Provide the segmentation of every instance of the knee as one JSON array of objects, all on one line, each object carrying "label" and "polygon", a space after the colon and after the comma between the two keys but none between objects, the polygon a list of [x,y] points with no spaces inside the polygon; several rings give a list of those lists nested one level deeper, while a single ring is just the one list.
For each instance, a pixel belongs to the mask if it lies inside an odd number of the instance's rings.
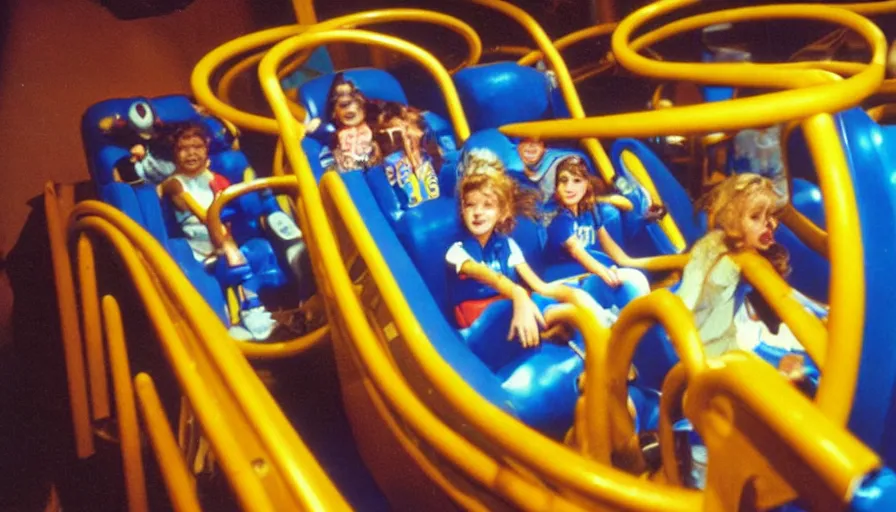
[{"label": "knee", "polygon": [[626,287],[630,289],[632,293],[635,297],[646,295],[650,292],[650,285],[646,275],[637,269],[627,268],[618,269],[619,276],[624,283]]}]

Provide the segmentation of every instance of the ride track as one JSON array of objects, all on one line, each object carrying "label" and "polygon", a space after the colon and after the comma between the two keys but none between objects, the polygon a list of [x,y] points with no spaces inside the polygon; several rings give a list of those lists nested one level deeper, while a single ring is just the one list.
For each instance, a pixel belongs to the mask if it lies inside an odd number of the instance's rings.
[{"label": "ride track", "polygon": [[[416,465],[399,469],[431,491],[434,483],[453,502],[472,511],[511,507],[527,510],[623,509],[640,510],[733,510],[749,486],[762,507],[785,503],[798,496],[818,511],[850,506],[865,487],[874,488],[882,460],[843,428],[853,399],[862,337],[864,275],[848,272],[845,261],[862,260],[858,216],[844,153],[827,111],[843,110],[876,91],[882,83],[885,42],[876,26],[842,7],[796,6],[737,9],[679,20],[629,42],[632,33],[655,17],[695,3],[691,0],[662,0],[624,19],[613,34],[613,50],[619,64],[649,76],[739,86],[800,89],[717,104],[586,119],[566,66],[538,24],[519,9],[495,0],[475,1],[515,18],[528,30],[555,74],[573,119],[502,127],[505,133],[553,138],[585,138],[584,146],[605,179],[613,177],[612,164],[595,138],[732,130],[799,118],[820,175],[828,230],[821,234],[796,213],[785,217],[799,234],[816,233],[808,246],[827,249],[831,262],[831,314],[826,326],[804,311],[766,262],[748,254],[739,259],[745,275],[792,328],[824,373],[816,404],[807,401],[752,354],[734,354],[707,361],[692,322],[681,301],[660,289],[626,308],[612,331],[601,327],[585,298],[552,310],[549,321],[569,323],[583,333],[587,354],[584,393],[574,427],[582,454],[550,440],[478,395],[433,347],[366,226],[342,177],[330,172],[318,183],[298,142],[305,136],[298,106],[289,102],[281,87],[282,64],[296,54],[330,42],[352,42],[381,46],[404,54],[429,69],[443,92],[458,144],[471,133],[448,71],[426,51],[391,36],[347,28],[398,20],[434,22],[454,29],[469,43],[470,55],[461,66],[477,63],[482,47],[473,29],[452,17],[414,9],[394,9],[349,15],[309,27],[281,27],[243,37],[213,51],[197,65],[192,82],[197,99],[211,112],[245,129],[276,134],[294,175],[269,178],[234,187],[209,210],[211,234],[220,232],[220,207],[238,195],[266,187],[289,193],[312,256],[312,265],[331,324],[305,337],[275,346],[226,343],[227,331],[159,244],[116,209],[92,201],[73,206],[67,189],[47,186],[47,214],[58,290],[78,456],[93,452],[91,422],[110,416],[102,336],[108,346],[130,509],[146,510],[136,419],[120,314],[113,296],[98,297],[92,242],[100,239],[115,250],[131,275],[176,378],[243,508],[333,510],[349,508],[245,359],[291,356],[324,339],[334,343],[348,412],[358,411],[355,433],[362,448],[391,437]],[[803,63],[796,65],[698,65],[650,62],[635,52],[674,34],[719,22],[794,17],[821,19],[852,28],[863,36],[874,51],[870,65]],[[664,383],[660,432],[664,470],[647,479],[625,472],[643,466],[625,405],[625,375],[640,334],[657,322],[664,326],[682,360]],[[146,375],[136,378],[137,397],[173,503],[181,510],[197,510],[196,489],[184,480],[189,472]],[[276,42],[271,51],[256,53],[238,65],[241,71],[260,59],[259,77],[276,119],[243,113],[213,95],[208,79],[224,59]],[[681,481],[671,443],[671,418],[682,411],[695,423],[713,459],[704,493],[670,486]],[[397,496],[388,485],[384,489],[395,504],[444,504],[444,496]],[[677,255],[642,260],[645,269],[681,268],[687,256]],[[68,248],[76,245],[81,311],[80,323]],[[669,216],[662,229],[679,249],[684,240]],[[219,84],[224,98],[234,73]],[[839,81],[830,70],[855,75]],[[859,11],[876,8],[859,4],[847,6]]]}]

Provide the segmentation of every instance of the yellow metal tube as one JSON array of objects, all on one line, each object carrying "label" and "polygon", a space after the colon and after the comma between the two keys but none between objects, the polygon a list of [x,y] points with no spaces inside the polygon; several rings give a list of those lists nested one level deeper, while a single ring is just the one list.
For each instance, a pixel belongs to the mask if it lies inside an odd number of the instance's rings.
[{"label": "yellow metal tube", "polygon": [[[768,453],[764,456],[783,467],[805,467],[845,505],[851,503],[857,485],[867,475],[882,465],[879,457],[840,425],[814,406],[772,368],[752,354],[732,352],[722,356],[723,365],[715,365],[690,380],[684,409],[702,435],[711,436],[717,431],[726,436],[727,427],[715,420],[708,422],[710,412],[732,410],[722,404],[729,401],[734,407],[746,409],[743,414],[731,413],[725,421],[739,423],[740,417],[755,419],[751,424],[762,428],[740,432],[758,446],[776,438],[789,450]],[[783,474],[810,504],[821,489],[805,485],[814,483],[815,479],[805,481],[792,477],[804,473],[791,471]],[[713,440],[706,438],[711,458]],[[807,430],[804,425],[813,425]]]},{"label": "yellow metal tube", "polygon": [[[303,503],[310,510],[322,510],[325,503],[328,510],[346,508],[345,502],[283,415],[253,371],[234,344],[220,343],[220,339],[229,339],[227,331],[205,301],[196,291],[164,248],[152,237],[148,235],[124,214],[109,206],[95,201],[86,201],[79,204],[73,213],[73,219],[85,218],[74,227],[90,222],[91,229],[100,230],[113,242],[120,253],[125,246],[131,254],[135,248],[145,255],[143,260],[152,265],[155,277],[169,295],[179,297],[178,308],[217,372],[243,383],[230,389],[243,416],[258,433],[258,438],[270,455],[271,461],[289,485],[288,489],[298,503]],[[140,288],[151,289],[150,282],[140,272],[143,266],[129,254],[122,253],[135,280],[139,279],[143,284]],[[161,310],[157,312],[161,325],[160,340],[175,335],[165,312]],[[104,228],[96,227],[96,223],[104,224]],[[164,303],[154,307],[164,308]],[[148,301],[157,299],[143,297]],[[251,493],[245,495],[251,500]]]},{"label": "yellow metal tube", "polygon": [[[182,389],[188,397],[202,424],[213,425],[218,417],[212,395],[200,375],[191,370],[194,365],[191,356],[179,341],[179,334],[170,319],[165,304],[158,294],[149,292],[155,287],[149,274],[138,259],[137,255],[128,239],[106,220],[96,217],[88,217],[75,221],[74,230],[88,230],[101,234],[110,242],[124,261],[136,287],[143,291],[140,296],[152,320],[160,341]],[[250,463],[241,452],[238,441],[227,429],[211,428],[204,431],[215,451],[222,468],[225,472],[242,506],[262,510],[274,510]]]},{"label": "yellow metal tube", "polygon": [[877,90],[883,78],[887,42],[878,28],[866,19],[845,10],[814,4],[809,8],[799,5],[756,7],[756,11],[737,9],[715,13],[717,17],[704,17],[704,23],[720,23],[736,17],[742,19],[764,16],[781,17],[797,17],[831,22],[850,28],[860,34],[872,49],[871,63],[861,72],[845,80],[829,82],[831,74],[806,74],[806,70],[776,69],[757,64],[750,65],[725,63],[695,64],[660,62],[642,57],[628,46],[628,36],[642,25],[677,8],[693,4],[694,0],[665,0],[650,5],[625,19],[613,35],[613,50],[621,64],[638,73],[653,77],[737,86],[753,83],[773,86],[765,80],[770,76],[783,78],[778,87],[817,84],[802,90],[790,90],[759,96],[709,104],[675,107],[659,111],[606,116],[591,118],[522,123],[502,127],[502,132],[510,136],[551,138],[608,137],[651,137],[673,133],[685,135],[766,126],[799,118],[805,118],[817,113],[839,111],[853,106]]},{"label": "yellow metal tube", "polygon": [[87,365],[91,402],[94,420],[107,418],[110,414],[109,401],[109,394],[106,373],[105,359],[102,338],[102,329],[93,249],[90,240],[86,237],[80,237],[77,242],[77,256],[78,278],[80,291],[83,334],[86,350]]},{"label": "yellow metal tube", "polygon": [[819,407],[837,426],[845,426],[852,407],[862,349],[865,306],[865,291],[862,238],[854,189],[847,162],[839,143],[839,138],[831,114],[819,114],[803,121],[802,125],[815,167],[825,171],[819,173],[819,183],[824,199],[831,273],[830,278],[828,332],[827,355],[823,378],[816,397]]},{"label": "yellow metal tube", "polygon": [[102,307],[105,331],[109,355],[118,422],[120,446],[129,512],[144,512],[149,510],[138,422],[125,339],[120,310],[117,301],[110,295],[105,295],[102,301]]},{"label": "yellow metal tube", "polygon": [[627,445],[634,434],[633,421],[625,406],[628,398],[628,375],[637,345],[647,330],[657,323],[661,324],[678,355],[688,378],[702,371],[707,366],[702,344],[690,312],[679,298],[667,290],[661,289],[631,302],[623,309],[617,321],[610,330],[610,338],[605,351],[594,354],[589,353],[589,359],[598,357],[596,372],[586,373],[585,402],[588,432],[592,445],[604,444],[609,453],[625,451]]},{"label": "yellow metal tube", "polygon": [[[585,119],[585,113],[566,64],[542,28],[526,11],[503,0],[470,0],[474,3],[489,7],[510,17],[519,23],[530,35],[533,39],[556,76],[559,88],[566,104],[568,111],[573,119]],[[611,183],[616,173],[612,163],[598,140],[592,136],[579,137],[584,148],[594,163],[599,173],[606,183]],[[684,248],[684,239],[672,216],[666,216],[659,221],[659,225],[675,247],[680,250]]]},{"label": "yellow metal tube", "polygon": [[660,409],[658,431],[663,473],[667,483],[676,486],[684,485],[678,462],[673,426],[675,421],[683,416],[683,402],[687,383],[687,373],[684,365],[678,362],[668,373],[663,381],[660,402]]},{"label": "yellow metal tube", "polygon": [[[605,23],[578,30],[568,34],[556,40],[552,44],[557,51],[561,51],[569,47],[582,41],[607,35],[611,33],[616,27],[616,22],[612,23]],[[517,61],[520,66],[528,66],[533,64],[543,57],[542,51],[534,50],[529,52]]]},{"label": "yellow metal tube", "polygon": [[195,67],[191,76],[191,86],[198,101],[216,115],[227,119],[242,127],[271,134],[278,134],[276,121],[268,117],[247,113],[236,108],[216,97],[211,88],[210,80],[218,66],[240,54],[274,43],[306,31],[323,31],[338,28],[350,28],[399,21],[406,21],[432,23],[451,29],[463,37],[468,46],[468,56],[457,68],[476,64],[481,56],[482,50],[481,42],[474,29],[456,18],[444,14],[418,9],[384,9],[351,14],[322,22],[311,26],[293,25],[264,30],[225,43],[204,56]]},{"label": "yellow metal tube", "polygon": [[[746,280],[751,283],[790,329],[822,371],[827,380],[827,371],[831,362],[829,354],[832,339],[828,330],[821,320],[807,310],[793,295],[793,289],[782,279],[766,258],[750,252],[744,252],[733,256]],[[832,279],[834,278],[832,261]],[[861,318],[857,320],[861,323]]]},{"label": "yellow metal tube", "polygon": [[44,202],[55,282],[60,321],[60,330],[63,346],[76,452],[77,456],[82,459],[94,454],[94,445],[88,403],[88,396],[76,300],[76,295],[70,263],[68,246],[65,235],[63,215],[54,183],[50,182],[45,185],[44,194]]},{"label": "yellow metal tube", "polygon": [[[462,144],[470,135],[470,130],[456,89],[448,73],[432,55],[417,46],[391,36],[360,30],[332,30],[325,32],[311,32],[283,41],[272,49],[265,57],[259,67],[259,74],[263,84],[271,81],[270,71],[271,63],[282,61],[286,54],[293,53],[298,50],[335,42],[352,42],[361,44],[381,46],[406,55],[417,62],[431,73],[443,92],[449,117],[452,123],[458,143]],[[285,141],[289,139],[281,131],[281,136]],[[276,78],[275,71],[272,77]]]},{"label": "yellow metal tube", "polygon": [[175,438],[151,377],[145,373],[139,373],[133,381],[147,433],[158,463],[170,500],[175,511],[180,512],[200,512],[201,508],[196,493],[194,480]]}]

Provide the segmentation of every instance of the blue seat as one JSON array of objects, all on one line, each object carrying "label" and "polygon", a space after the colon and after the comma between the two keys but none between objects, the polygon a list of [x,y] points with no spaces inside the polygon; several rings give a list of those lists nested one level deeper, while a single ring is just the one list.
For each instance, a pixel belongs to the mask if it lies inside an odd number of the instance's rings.
[{"label": "blue seat", "polygon": [[565,116],[565,105],[561,102],[555,107],[554,93],[556,89],[546,74],[531,67],[521,66],[514,62],[499,62],[463,68],[454,74],[454,82],[457,89],[472,132],[476,132],[512,123],[550,119]]},{"label": "blue seat", "polygon": [[[88,108],[82,119],[82,134],[90,175],[97,188],[100,199],[120,209],[155,237],[166,248],[190,280],[224,322],[228,323],[225,298],[220,284],[194,257],[187,241],[182,235],[167,201],[160,201],[155,185],[147,183],[133,185],[114,181],[114,171],[121,161],[129,158],[130,144],[138,142],[139,138],[129,136],[127,131],[110,132],[101,128],[99,123],[117,119],[126,120],[128,111],[135,102],[147,102],[154,114],[157,126],[171,128],[186,122],[194,122],[204,126],[211,137],[210,148],[210,168],[234,183],[242,182],[254,174],[244,154],[235,149],[235,137],[220,120],[199,113],[185,96],[174,95],[150,99],[141,97],[112,99],[98,103]],[[226,222],[240,217],[239,221],[231,224],[233,237],[246,251],[254,262],[269,262],[273,252],[268,241],[261,239],[261,227],[257,218],[273,201],[271,194],[253,193],[244,196],[230,204],[222,213],[222,219]],[[279,286],[285,283],[286,277],[279,265],[258,267],[256,281],[263,286]]]},{"label": "blue seat", "polygon": [[[332,122],[331,112],[326,109],[328,94],[336,74],[332,73],[318,77],[307,82],[299,88],[299,100],[311,118],[319,118],[321,123],[318,129],[308,134],[302,142],[303,149],[306,155],[310,156],[312,170],[318,179],[326,169],[323,160],[314,157],[320,155],[325,157],[329,152],[324,150],[330,143],[335,128]],[[407,98],[399,82],[386,71],[372,68],[359,68],[347,70],[342,72],[345,79],[351,81],[355,86],[367,99],[408,104]],[[427,124],[428,131],[426,136],[435,140],[443,154],[443,166],[453,168],[456,158],[456,148],[452,125],[434,112],[424,111],[422,115]],[[405,214],[394,188],[387,182],[382,166],[377,166],[366,171],[371,186],[374,190],[378,203],[391,221],[396,222]]]},{"label": "blue seat", "polygon": [[491,402],[510,411],[531,426],[559,439],[571,425],[577,393],[574,382],[583,369],[582,362],[569,348],[546,343],[536,349],[520,350],[516,345],[506,342],[506,326],[495,325],[495,346],[507,348],[492,356],[481,352],[486,360],[481,359],[464,342],[449,320],[453,315],[447,302],[445,254],[450,244],[457,240],[462,228],[456,202],[450,198],[440,198],[425,202],[407,212],[402,220],[409,228],[397,235],[379,207],[362,173],[349,172],[341,175],[361,216],[389,267],[403,270],[394,274],[411,308],[430,340],[442,356],[470,385]]}]

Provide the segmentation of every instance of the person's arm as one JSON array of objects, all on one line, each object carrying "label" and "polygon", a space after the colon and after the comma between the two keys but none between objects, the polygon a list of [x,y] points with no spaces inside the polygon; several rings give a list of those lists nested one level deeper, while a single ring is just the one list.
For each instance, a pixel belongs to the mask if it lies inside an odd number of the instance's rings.
[{"label": "person's arm", "polygon": [[[203,224],[207,225],[207,219],[206,210],[199,205],[191,195],[185,191],[181,182],[176,179],[168,179],[160,185],[162,195],[169,197],[175,207],[179,210],[184,211],[188,211],[197,217]],[[211,237],[212,241],[219,241],[216,248],[220,254],[224,256],[229,266],[233,267],[246,264],[247,262],[235,241],[226,228],[219,238]]]},{"label": "person's arm", "polygon": [[[598,276],[611,286],[616,287],[622,283],[614,269],[609,268],[602,264],[587,251],[583,246],[580,240],[576,236],[572,236],[564,243],[564,247],[576,261],[580,263],[587,271]],[[605,231],[602,227],[601,230]]]},{"label": "person's arm", "polygon": [[598,240],[605,253],[611,257],[615,262],[621,266],[631,266],[632,259],[616,242],[604,227],[602,225],[597,232]]},{"label": "person's arm", "polygon": [[484,264],[467,259],[461,266],[460,273],[488,285],[496,290],[501,295],[512,300],[513,308],[513,314],[507,339],[511,340],[518,335],[521,343],[525,347],[537,346],[540,341],[539,327],[545,327],[545,321],[543,316],[531,299],[525,289],[502,274],[494,271]]}]

